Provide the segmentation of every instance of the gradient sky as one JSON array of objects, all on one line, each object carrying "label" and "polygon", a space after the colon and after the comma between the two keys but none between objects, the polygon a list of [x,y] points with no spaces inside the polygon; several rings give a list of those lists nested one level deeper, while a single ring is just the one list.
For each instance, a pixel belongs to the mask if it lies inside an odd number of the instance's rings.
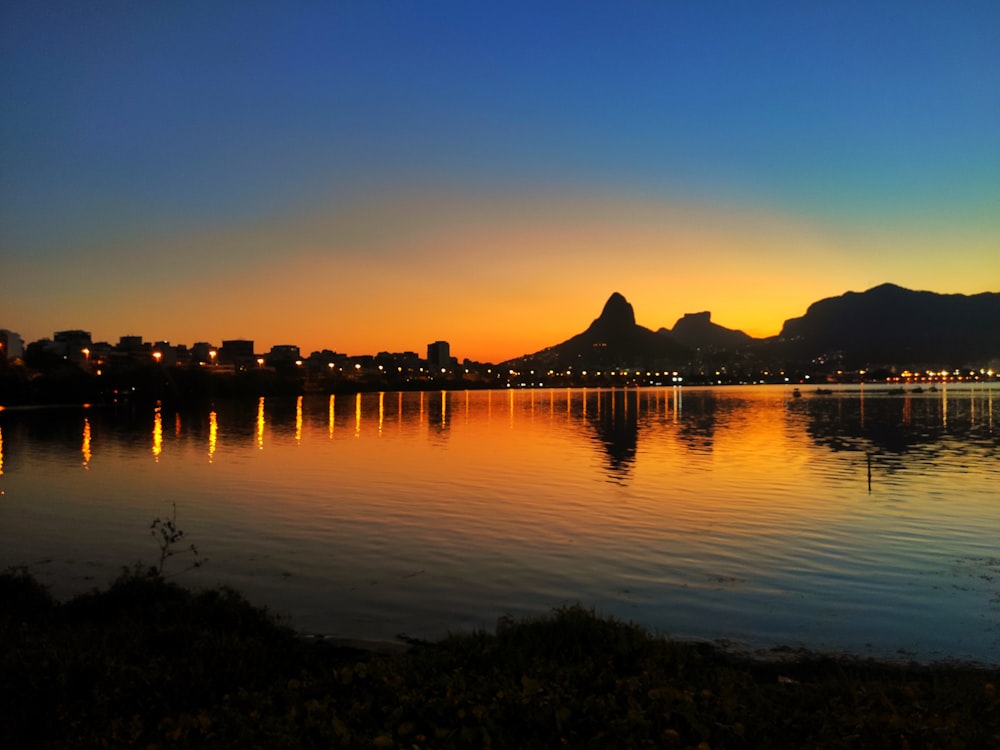
[{"label": "gradient sky", "polygon": [[815,300],[888,282],[943,293],[1000,290],[1000,2],[978,2],[458,2],[67,2],[0,4],[0,324],[31,341],[73,327],[114,343],[123,333],[180,343],[250,337],[260,352],[283,343],[355,354],[415,350],[445,338],[456,357],[496,362],[560,342],[587,327],[614,290],[626,295],[641,325],[669,328],[683,313],[711,310],[715,322],[759,336],[772,335]]}]

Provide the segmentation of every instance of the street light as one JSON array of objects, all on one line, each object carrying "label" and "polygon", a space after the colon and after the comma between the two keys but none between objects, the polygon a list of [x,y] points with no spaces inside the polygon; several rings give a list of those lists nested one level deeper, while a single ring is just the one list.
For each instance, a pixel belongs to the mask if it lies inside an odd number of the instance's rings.
[{"label": "street light", "polygon": [[162,356],[162,353],[158,351],[154,351],[152,355],[156,363],[159,364],[161,360]]},{"label": "street light", "polygon": [[213,349],[208,352],[211,364],[214,365],[217,354],[217,351]]}]

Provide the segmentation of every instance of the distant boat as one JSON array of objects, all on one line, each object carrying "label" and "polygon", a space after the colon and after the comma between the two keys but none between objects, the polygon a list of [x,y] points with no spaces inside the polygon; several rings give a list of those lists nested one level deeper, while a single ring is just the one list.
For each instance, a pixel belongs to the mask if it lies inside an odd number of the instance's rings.
[{"label": "distant boat", "polygon": [[799,389],[800,388],[794,388],[792,394],[793,398],[800,398],[802,395]]},{"label": "distant boat", "polygon": [[814,392],[818,395],[832,395],[833,391],[830,389],[817,388]]}]

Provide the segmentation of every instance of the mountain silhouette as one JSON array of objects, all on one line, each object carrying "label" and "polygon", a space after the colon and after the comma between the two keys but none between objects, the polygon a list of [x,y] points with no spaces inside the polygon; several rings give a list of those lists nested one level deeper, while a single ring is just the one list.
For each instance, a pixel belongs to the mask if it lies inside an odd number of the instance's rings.
[{"label": "mountain silhouette", "polygon": [[692,349],[724,350],[744,347],[752,343],[755,339],[742,331],[725,328],[711,321],[711,312],[687,313],[675,323],[672,329],[660,328],[658,333],[669,333],[676,342]]},{"label": "mountain silhouette", "polygon": [[861,293],[851,292],[812,303],[802,317],[786,320],[778,339],[785,351],[804,357],[838,351],[845,364],[860,366],[876,363],[964,365],[1000,357],[1000,293],[983,293],[974,295],[948,294],[909,290],[887,282]]},{"label": "mountain silhouette", "polygon": [[507,363],[560,369],[568,367],[613,368],[662,368],[679,365],[689,359],[690,349],[676,342],[669,334],[658,333],[636,324],[633,307],[620,293],[614,292],[607,301],[599,317],[594,320],[586,330],[561,343]]},{"label": "mountain silhouette", "polygon": [[914,366],[946,366],[981,365],[1000,359],[1000,293],[986,292],[974,295],[948,294],[909,290],[887,282],[864,292],[852,292],[811,303],[803,316],[786,320],[779,336],[758,340],[742,332],[712,323],[710,312],[689,313],[677,320],[672,329],[662,328],[655,331],[636,324],[633,306],[617,291],[607,299],[600,315],[582,332],[558,344],[507,362],[509,366],[547,368],[632,368],[661,369],[682,366],[699,358],[698,351],[711,353],[714,361],[749,353],[758,360],[808,363],[835,360],[844,366],[861,367],[886,364]]}]

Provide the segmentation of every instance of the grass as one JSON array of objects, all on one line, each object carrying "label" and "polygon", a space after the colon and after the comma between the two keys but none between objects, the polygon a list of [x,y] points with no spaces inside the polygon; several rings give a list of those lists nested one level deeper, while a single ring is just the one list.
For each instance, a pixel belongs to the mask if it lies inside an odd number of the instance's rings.
[{"label": "grass", "polygon": [[59,604],[23,569],[0,575],[0,748],[552,748],[746,748],[750,747],[895,748],[1000,748],[1000,670],[964,665],[907,666],[806,654],[792,660],[766,661],[735,657],[707,646],[656,638],[637,626],[602,617],[578,606],[561,609],[544,618],[521,621],[501,620],[495,632],[454,635],[388,656],[303,638],[265,610],[253,606],[231,589],[189,592],[149,570],[129,570],[107,588]]}]

